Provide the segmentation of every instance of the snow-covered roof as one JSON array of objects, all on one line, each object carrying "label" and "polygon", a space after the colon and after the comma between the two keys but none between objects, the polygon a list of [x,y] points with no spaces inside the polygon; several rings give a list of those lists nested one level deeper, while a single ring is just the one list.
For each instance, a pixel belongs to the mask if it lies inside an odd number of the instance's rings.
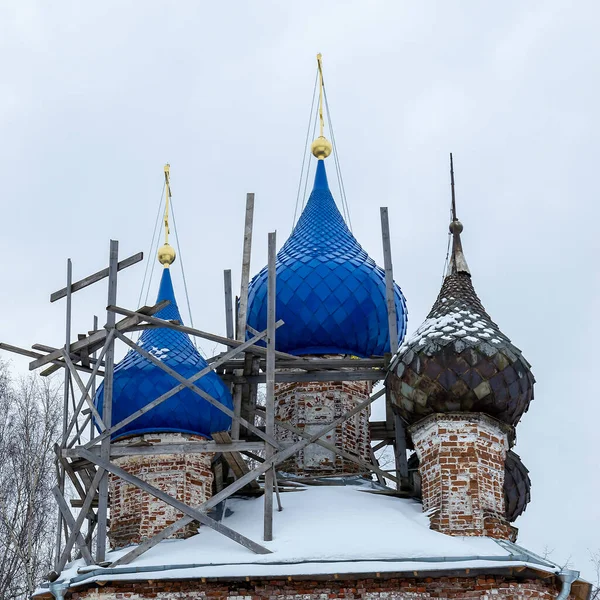
[{"label": "snow-covered roof", "polygon": [[[354,573],[437,571],[456,569],[485,569],[515,566],[528,566],[549,572],[559,572],[559,567],[512,544],[487,538],[449,536],[429,529],[429,520],[418,501],[376,493],[380,488],[377,484],[355,479],[352,485],[303,486],[296,492],[282,494],[283,511],[274,511],[274,538],[272,542],[262,542],[264,498],[233,497],[227,500],[221,519],[222,523],[273,550],[271,554],[258,555],[203,525],[196,536],[183,540],[165,540],[128,565],[111,569],[94,566],[85,567],[81,560],[68,565],[59,578],[70,582],[70,587],[103,580],[170,579],[283,576]],[[107,560],[113,561],[132,549],[128,548],[109,553]]]}]

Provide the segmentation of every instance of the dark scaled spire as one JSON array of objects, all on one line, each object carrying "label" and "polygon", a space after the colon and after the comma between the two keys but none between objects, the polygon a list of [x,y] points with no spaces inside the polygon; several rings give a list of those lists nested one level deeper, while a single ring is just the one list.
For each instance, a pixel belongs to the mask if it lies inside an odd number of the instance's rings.
[{"label": "dark scaled spire", "polygon": [[456,209],[455,186],[453,162],[453,157],[451,152],[450,154],[451,195],[452,199],[451,207],[452,219],[450,226],[450,232],[452,235],[452,250],[450,260],[448,267],[448,274],[459,273],[457,272],[465,273],[470,275],[470,271],[463,252],[461,238],[460,236],[463,230],[463,224],[457,219]]},{"label": "dark scaled spire", "polygon": [[532,399],[534,379],[527,361],[486,312],[474,288],[461,243],[462,224],[457,220],[453,165],[451,156],[452,217],[450,228],[452,235],[452,253],[440,293],[425,321],[401,347],[395,357],[388,380],[396,409],[408,423],[413,423],[432,413],[465,412],[483,412],[512,426],[516,425]]}]

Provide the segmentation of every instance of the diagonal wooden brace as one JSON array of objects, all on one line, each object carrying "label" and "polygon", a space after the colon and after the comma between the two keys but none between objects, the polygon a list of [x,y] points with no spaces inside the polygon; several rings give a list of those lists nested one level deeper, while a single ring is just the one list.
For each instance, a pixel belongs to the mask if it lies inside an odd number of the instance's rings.
[{"label": "diagonal wooden brace", "polygon": [[205,513],[200,510],[191,507],[187,505],[166,493],[99,456],[95,455],[80,447],[79,452],[81,457],[85,458],[126,481],[145,491],[187,515],[193,520],[197,520],[245,547],[258,554],[270,554],[271,551],[239,533],[225,526],[211,518]]}]

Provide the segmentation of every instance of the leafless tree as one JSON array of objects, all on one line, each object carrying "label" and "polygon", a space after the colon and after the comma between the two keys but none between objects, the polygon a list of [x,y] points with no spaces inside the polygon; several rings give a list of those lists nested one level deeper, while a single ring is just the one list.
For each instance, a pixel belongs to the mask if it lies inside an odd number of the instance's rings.
[{"label": "leafless tree", "polygon": [[592,582],[592,591],[590,596],[590,600],[600,600],[600,550],[596,550],[595,552],[590,551],[590,562],[592,563],[594,571],[594,578]]},{"label": "leafless tree", "polygon": [[53,446],[59,437],[61,408],[56,388],[48,379],[32,376],[13,384],[10,379],[6,364],[0,362],[0,599],[15,600],[29,597],[38,583],[51,566],[52,552],[56,523],[56,511],[51,489],[56,480]]}]

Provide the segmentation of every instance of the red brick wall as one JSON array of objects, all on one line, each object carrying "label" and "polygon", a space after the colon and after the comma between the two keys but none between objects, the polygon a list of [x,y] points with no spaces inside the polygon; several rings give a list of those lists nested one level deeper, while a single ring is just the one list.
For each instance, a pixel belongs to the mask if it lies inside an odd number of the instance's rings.
[{"label": "red brick wall", "polygon": [[[297,428],[309,433],[314,432],[351,410],[358,403],[368,398],[372,388],[371,382],[314,382],[276,384],[275,411],[275,419],[287,422]],[[360,467],[348,459],[341,457],[315,444],[311,444],[282,464],[281,470],[297,474],[312,475],[331,475],[358,472]],[[368,424],[369,410],[367,408],[338,426],[325,436],[324,440],[361,458],[370,462],[370,440]],[[280,427],[276,427],[276,437],[283,442],[297,442],[298,436]]]},{"label": "red brick wall", "polygon": [[531,599],[554,600],[560,589],[550,581],[506,578],[499,576],[485,576],[454,578],[444,577],[415,579],[399,578],[347,579],[336,581],[332,575],[330,581],[292,581],[281,579],[242,582],[154,581],[110,583],[103,587],[95,585],[66,595],[68,600],[101,600],[118,599],[140,600],[148,598],[165,599],[200,599],[204,598],[246,600],[325,600],[335,598],[375,600],[434,600],[471,600],[475,598],[501,600],[525,600]]},{"label": "red brick wall", "polygon": [[434,414],[411,426],[410,431],[420,463],[419,472],[421,477],[423,506],[424,510],[436,510],[431,519],[431,528],[452,535],[485,536],[504,539],[516,539],[516,530],[505,520],[504,479],[504,463],[508,446],[507,427],[500,422],[481,413]]},{"label": "red brick wall", "polygon": [[[188,505],[197,506],[209,498],[212,493],[213,474],[211,468],[212,453],[194,454],[161,455],[159,446],[156,455],[128,456],[115,459],[115,463],[128,472],[162,490]],[[110,513],[111,523],[109,534],[112,547],[117,548],[132,544],[137,544],[181,518],[183,514],[150,494],[111,474],[110,479]],[[128,446],[143,443],[159,444],[164,443],[180,444],[190,442],[205,441],[203,437],[171,433],[161,433],[132,437],[114,444]],[[193,523],[178,531],[173,537],[188,537],[197,532],[197,523]]]}]

